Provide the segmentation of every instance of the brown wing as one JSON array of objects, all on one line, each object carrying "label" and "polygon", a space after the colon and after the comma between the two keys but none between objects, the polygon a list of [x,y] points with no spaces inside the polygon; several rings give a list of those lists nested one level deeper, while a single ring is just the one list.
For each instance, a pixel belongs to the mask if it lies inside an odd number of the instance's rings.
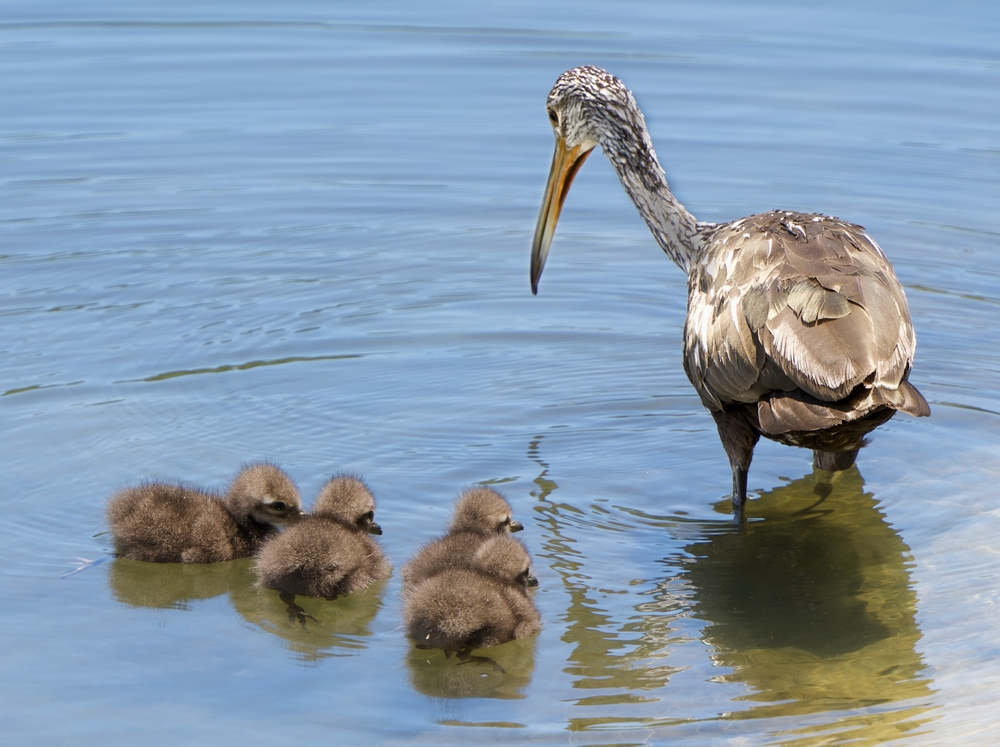
[{"label": "brown wing", "polygon": [[685,339],[685,369],[707,408],[716,411],[731,403],[759,403],[762,429],[769,433],[827,428],[885,406],[919,415],[930,414],[926,402],[913,386],[904,383],[913,359],[915,340],[905,295],[886,257],[860,227],[830,217],[773,211],[715,227],[707,237],[706,259],[691,271]]}]

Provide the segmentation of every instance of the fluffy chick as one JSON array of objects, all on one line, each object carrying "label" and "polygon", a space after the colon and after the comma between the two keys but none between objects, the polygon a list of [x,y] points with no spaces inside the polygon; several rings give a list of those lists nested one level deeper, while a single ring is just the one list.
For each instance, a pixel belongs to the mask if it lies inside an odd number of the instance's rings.
[{"label": "fluffy chick", "polygon": [[116,555],[136,560],[156,562],[213,563],[253,555],[269,536],[277,533],[278,527],[297,521],[302,514],[299,492],[289,476],[277,466],[269,463],[256,463],[244,467],[233,480],[225,496],[184,485],[151,483],[121,490],[108,501],[107,518],[113,537]]},{"label": "fluffy chick", "polygon": [[540,629],[540,616],[528,593],[528,587],[537,585],[537,579],[531,574],[529,554],[523,544],[508,535],[500,535],[483,541],[467,567],[444,570],[416,586],[405,602],[403,616],[408,636],[420,647],[463,652],[467,657],[469,650],[489,647],[536,634]]},{"label": "fluffy chick", "polygon": [[512,519],[512,508],[500,493],[489,487],[477,487],[465,491],[456,503],[448,534],[422,547],[412,559],[402,568],[403,590],[404,596],[410,594],[419,583],[445,570],[467,566],[482,543],[488,538],[522,530],[524,525]]},{"label": "fluffy chick", "polygon": [[391,574],[392,567],[379,546],[369,535],[383,533],[374,519],[375,501],[367,486],[357,477],[341,475],[331,479],[322,490],[309,517],[270,541],[262,549],[254,565],[259,585],[289,595],[315,596],[331,599],[363,589]]}]

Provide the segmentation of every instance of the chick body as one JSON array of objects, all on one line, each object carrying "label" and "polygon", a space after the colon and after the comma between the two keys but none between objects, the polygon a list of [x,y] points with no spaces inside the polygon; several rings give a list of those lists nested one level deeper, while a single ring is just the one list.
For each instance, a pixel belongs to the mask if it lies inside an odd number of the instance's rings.
[{"label": "chick body", "polygon": [[416,585],[405,601],[404,620],[408,635],[420,647],[460,651],[489,647],[536,634],[541,626],[539,614],[527,591],[529,586],[537,585],[537,580],[530,574],[530,555],[519,541],[504,534],[483,541],[467,567],[444,570]]},{"label": "chick body", "polygon": [[381,528],[374,521],[375,500],[365,484],[358,478],[341,475],[333,478],[322,490],[309,517],[269,541],[262,549],[255,563],[259,586],[288,594],[321,597],[332,599],[361,590],[391,574],[392,566],[377,543],[368,534],[381,534]]},{"label": "chick body", "polygon": [[402,569],[403,589],[404,596],[409,595],[418,584],[443,571],[464,568],[468,566],[476,552],[487,539],[500,535],[506,535],[523,529],[522,524],[512,519],[512,507],[498,492],[488,487],[477,487],[464,492],[456,503],[448,534],[423,546],[417,553]]},{"label": "chick body", "polygon": [[287,474],[275,465],[260,462],[243,468],[233,481],[225,496],[190,486],[153,482],[121,490],[110,499],[106,513],[117,555],[135,560],[154,562],[211,563],[251,556],[269,536],[277,533],[277,527],[297,520],[301,515],[301,502],[297,488]]}]

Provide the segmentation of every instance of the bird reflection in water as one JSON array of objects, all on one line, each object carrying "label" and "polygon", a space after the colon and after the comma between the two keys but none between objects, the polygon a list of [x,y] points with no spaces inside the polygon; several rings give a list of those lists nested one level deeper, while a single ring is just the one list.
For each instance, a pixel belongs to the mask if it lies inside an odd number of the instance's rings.
[{"label": "bird reflection in water", "polygon": [[469,660],[461,661],[455,656],[448,656],[442,649],[421,649],[411,645],[407,661],[412,687],[422,694],[440,698],[479,698],[518,699],[524,697],[523,691],[530,683],[534,667],[534,651],[537,635],[481,650],[489,655],[489,661],[478,661],[479,657],[473,657]]},{"label": "bird reflection in water", "polygon": [[130,607],[137,607],[188,610],[193,601],[209,599],[226,593],[237,570],[234,563],[193,564],[177,563],[151,563],[118,557],[110,565],[108,582],[113,595],[120,602]]},{"label": "bird reflection in water", "polygon": [[[761,704],[730,714],[730,718],[779,717],[857,708],[910,700],[917,701],[885,718],[873,719],[870,714],[857,714],[836,720],[840,737],[867,740],[896,735],[925,721],[931,680],[921,676],[924,665],[914,646],[921,637],[915,620],[916,598],[908,572],[913,563],[909,548],[888,524],[856,468],[837,473],[819,471],[768,492],[749,504],[751,525],[746,533],[727,529],[686,545],[684,557],[666,561],[682,568],[676,581],[691,589],[691,616],[706,622],[702,637],[713,649],[712,662],[732,670],[719,680],[749,684],[753,691],[740,699]],[[827,732],[832,725],[827,723],[811,729]]]},{"label": "bird reflection in water", "polygon": [[386,583],[381,582],[365,590],[331,602],[319,598],[297,597],[296,604],[302,607],[308,627],[290,618],[288,607],[277,592],[256,587],[250,558],[211,564],[149,563],[117,558],[112,562],[109,574],[109,585],[115,598],[126,606],[189,610],[193,601],[207,599],[228,593],[233,608],[252,626],[283,639],[284,645],[305,663],[333,656],[351,655],[367,647],[366,639],[372,635],[370,626],[381,607]]},{"label": "bird reflection in water", "polygon": [[[818,471],[767,492],[748,504],[749,525],[742,530],[727,521],[705,522],[678,516],[653,517],[629,510],[646,528],[668,533],[678,551],[662,561],[670,575],[637,595],[622,620],[621,605],[604,603],[600,597],[615,593],[634,594],[628,589],[601,590],[594,562],[578,541],[579,532],[596,527],[634,535],[643,528],[595,505],[589,507],[553,500],[557,485],[540,453],[541,436],[529,445],[528,455],[539,467],[535,525],[544,531],[543,549],[535,557],[560,576],[570,601],[563,614],[563,642],[573,646],[563,669],[584,694],[573,703],[587,709],[568,719],[570,731],[604,731],[612,727],[650,729],[649,736],[668,738],[705,722],[773,718],[782,742],[799,746],[829,744],[831,732],[860,744],[878,744],[918,729],[930,719],[932,685],[917,650],[916,598],[910,578],[911,551],[884,518],[856,468],[836,473]],[[699,687],[686,690],[692,676],[736,688],[729,708],[718,716],[704,714]],[[712,667],[704,664],[703,645],[708,644]],[[724,515],[730,510],[728,500],[716,508]]]},{"label": "bird reflection in water", "polygon": [[372,635],[371,624],[382,607],[386,581],[380,581],[365,589],[332,601],[314,597],[296,596],[294,604],[303,611],[298,616],[290,615],[289,606],[278,591],[258,588],[251,567],[248,563],[239,581],[230,586],[230,600],[234,608],[248,623],[282,639],[283,644],[302,661],[311,662],[334,656],[351,655],[368,646],[367,638]]}]

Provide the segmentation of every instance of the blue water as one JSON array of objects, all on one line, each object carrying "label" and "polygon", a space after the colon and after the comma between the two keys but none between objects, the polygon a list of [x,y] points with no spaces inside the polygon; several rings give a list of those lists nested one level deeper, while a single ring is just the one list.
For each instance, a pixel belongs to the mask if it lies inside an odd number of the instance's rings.
[{"label": "blue water", "polygon": [[[44,744],[290,744],[430,744],[993,745],[999,684],[1000,534],[1000,252],[1000,11],[981,3],[834,4],[644,3],[358,3],[0,3],[0,471],[7,530],[0,546],[0,723],[18,742]],[[527,256],[553,146],[543,100],[558,73],[582,63],[606,66],[634,90],[675,193],[700,220],[726,220],[774,208],[827,212],[864,225],[891,258],[906,289],[919,343],[912,381],[932,404],[930,420],[897,417],[878,430],[852,470],[821,486],[803,451],[762,442],[750,474],[752,532],[741,538],[727,525],[730,473],[711,419],[680,369],[686,279],[657,248],[602,156],[591,157],[570,192],[537,298],[530,294]],[[491,651],[507,674],[414,649],[401,631],[398,577],[348,600],[301,602],[322,624],[294,630],[277,596],[255,589],[247,560],[210,567],[149,566],[109,558],[103,504],[116,489],[148,478],[183,479],[220,488],[246,460],[277,460],[310,499],[332,472],[361,472],[376,494],[385,550],[397,567],[444,528],[455,496],[468,484],[492,483],[511,500],[537,567],[542,634]]]}]

